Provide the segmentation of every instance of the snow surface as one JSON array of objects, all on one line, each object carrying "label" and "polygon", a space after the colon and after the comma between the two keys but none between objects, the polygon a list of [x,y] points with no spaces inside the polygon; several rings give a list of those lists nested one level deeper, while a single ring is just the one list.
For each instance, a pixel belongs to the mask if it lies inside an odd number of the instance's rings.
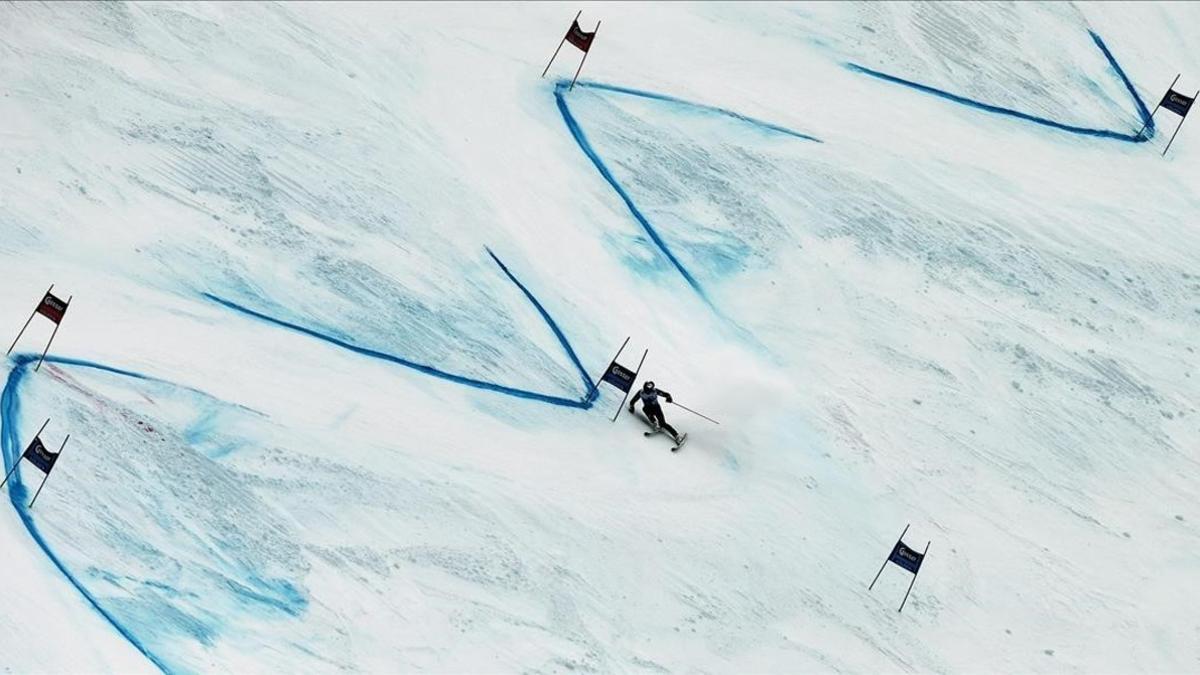
[{"label": "snow surface", "polygon": [[[1200,7],[1188,4],[282,4],[10,4],[0,5],[0,315],[13,336],[46,286],[74,298],[45,366],[33,368],[53,326],[38,317],[8,360],[0,414],[6,468],[48,417],[47,446],[72,438],[34,509],[26,507],[42,475],[22,462],[0,519],[0,647],[6,672],[773,671],[1200,672],[1200,460],[1200,227],[1200,130],[1184,128],[1167,159],[1159,156],[1177,118],[1161,110],[1148,137],[1130,142],[1175,72],[1185,93],[1200,87]],[[668,406],[667,417],[691,435],[678,455],[628,417],[610,423],[620,392],[589,386],[628,334],[627,366],[649,349],[643,374],[721,426]],[[580,54],[567,45],[546,78],[537,75],[577,9],[587,29],[604,20],[579,87],[565,89]],[[910,546],[933,545],[903,613],[895,612],[911,576],[891,565],[870,593],[866,587],[906,523]]]}]

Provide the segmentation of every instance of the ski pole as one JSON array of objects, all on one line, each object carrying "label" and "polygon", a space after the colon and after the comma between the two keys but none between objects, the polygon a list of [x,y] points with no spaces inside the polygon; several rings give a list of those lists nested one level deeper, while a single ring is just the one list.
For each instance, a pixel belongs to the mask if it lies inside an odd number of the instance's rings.
[{"label": "ski pole", "polygon": [[715,424],[720,425],[720,423],[715,420],[704,415],[687,407],[672,401],[670,403],[687,411],[693,414],[703,418]]}]

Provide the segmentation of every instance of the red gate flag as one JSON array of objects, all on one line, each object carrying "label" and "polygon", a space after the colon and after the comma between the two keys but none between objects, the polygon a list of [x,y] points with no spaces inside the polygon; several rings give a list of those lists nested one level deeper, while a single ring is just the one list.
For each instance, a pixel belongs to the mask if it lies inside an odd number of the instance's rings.
[{"label": "red gate flag", "polygon": [[56,324],[61,322],[65,314],[68,304],[48,291],[37,308],[37,312],[48,318]]},{"label": "red gate flag", "polygon": [[577,21],[578,20],[574,20],[571,27],[566,36],[567,41],[575,46],[585,53],[589,51],[596,32],[587,32],[583,31]]},{"label": "red gate flag", "polygon": [[568,42],[582,51],[584,54],[569,87],[572,89],[581,71],[600,25],[598,20],[595,30],[588,32],[584,31],[577,22],[581,12],[577,12],[568,31],[563,37],[543,72],[541,77],[544,77],[561,49],[562,45]]},{"label": "red gate flag", "polygon": [[50,285],[43,298],[35,308],[7,351],[6,355],[12,351],[35,316],[40,314],[52,321],[55,325],[54,330],[42,353],[35,370],[38,371],[55,337],[73,296],[64,301],[53,294],[53,284]]}]

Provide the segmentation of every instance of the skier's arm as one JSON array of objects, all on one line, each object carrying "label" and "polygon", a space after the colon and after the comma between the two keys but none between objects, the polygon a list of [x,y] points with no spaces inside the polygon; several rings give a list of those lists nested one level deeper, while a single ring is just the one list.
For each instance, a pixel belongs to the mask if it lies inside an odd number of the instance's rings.
[{"label": "skier's arm", "polygon": [[670,393],[659,389],[660,390],[656,390],[659,395],[663,396],[668,403],[673,403],[672,397]]},{"label": "skier's arm", "polygon": [[629,402],[628,409],[630,413],[635,413],[635,404],[640,398],[640,393],[634,395]]}]

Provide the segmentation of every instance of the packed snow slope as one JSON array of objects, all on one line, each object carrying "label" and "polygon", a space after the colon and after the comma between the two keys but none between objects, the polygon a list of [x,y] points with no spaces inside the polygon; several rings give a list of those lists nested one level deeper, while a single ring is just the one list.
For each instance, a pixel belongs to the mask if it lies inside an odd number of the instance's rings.
[{"label": "packed snow slope", "polygon": [[[0,647],[11,672],[771,671],[1184,672],[1200,670],[1200,410],[1200,129],[1184,127],[1167,158],[1159,157],[1177,118],[1163,110],[1137,135],[1175,72],[1185,93],[1200,87],[1199,7],[1185,4],[498,4],[10,4],[0,5],[0,319],[11,340],[48,284],[73,301],[43,367],[34,369],[52,325],[38,317],[5,363],[0,423],[6,470],[48,417],[47,446],[71,440],[32,510],[41,472],[21,462],[0,512]],[[591,385],[627,335],[626,366],[650,350],[642,373],[720,426],[668,405],[666,415],[692,438],[678,455],[629,416],[610,422],[621,392]],[[566,86],[581,53],[566,45],[544,80],[537,77],[577,9],[586,30],[604,20],[578,86]],[[903,613],[896,612],[911,577],[894,565],[866,589],[905,524],[910,546],[933,544]]]}]

